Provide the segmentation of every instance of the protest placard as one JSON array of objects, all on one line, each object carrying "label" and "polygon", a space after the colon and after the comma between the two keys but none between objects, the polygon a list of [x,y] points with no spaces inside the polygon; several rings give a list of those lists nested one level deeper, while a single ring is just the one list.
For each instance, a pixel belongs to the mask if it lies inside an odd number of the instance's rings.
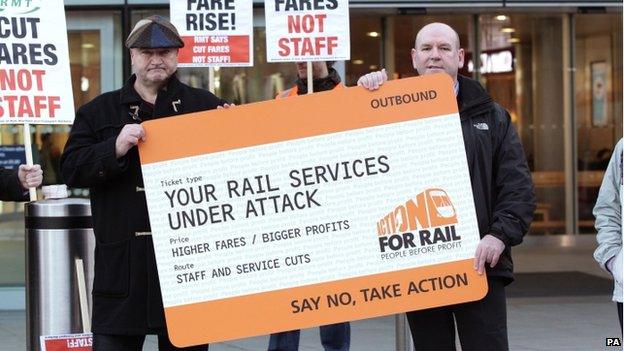
[{"label": "protest placard", "polygon": [[451,79],[440,74],[389,82],[375,93],[356,87],[145,122],[147,141],[139,146],[146,195],[168,329],[172,341],[179,346],[206,343],[353,320],[475,300],[485,296],[488,282],[472,268],[479,237],[463,140]]},{"label": "protest placard", "polygon": [[32,0],[28,1],[0,1],[0,124],[73,124],[74,110],[64,7],[62,0]]},{"label": "protest placard", "polygon": [[185,45],[179,52],[179,59],[178,66],[183,67],[210,67],[253,66],[253,5],[252,0],[170,0],[170,13],[171,21],[177,28]]},{"label": "protest placard", "polygon": [[93,337],[91,333],[84,333],[82,334],[72,334],[54,335],[40,336],[40,351],[92,351]]},{"label": "protest placard", "polygon": [[348,0],[324,0],[312,1],[290,0],[265,0],[267,62],[350,60],[349,11]]}]

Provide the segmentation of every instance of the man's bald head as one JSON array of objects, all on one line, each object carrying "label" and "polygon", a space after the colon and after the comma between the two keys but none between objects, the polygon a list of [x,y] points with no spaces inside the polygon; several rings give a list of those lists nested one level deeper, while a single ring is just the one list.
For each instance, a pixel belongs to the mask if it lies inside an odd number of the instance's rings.
[{"label": "man's bald head", "polygon": [[423,27],[418,33],[415,40],[415,45],[411,53],[413,65],[420,75],[445,72],[456,82],[459,69],[464,65],[464,51],[460,47],[460,42],[459,37],[456,31],[448,25],[441,23],[432,23]]},{"label": "man's bald head", "polygon": [[456,49],[460,49],[460,41],[458,33],[454,29],[448,25],[443,23],[438,22],[434,22],[426,25],[420,29],[416,36],[415,41],[414,47],[416,48],[418,46],[419,40],[433,32],[442,33],[446,33],[453,38],[454,44]]}]

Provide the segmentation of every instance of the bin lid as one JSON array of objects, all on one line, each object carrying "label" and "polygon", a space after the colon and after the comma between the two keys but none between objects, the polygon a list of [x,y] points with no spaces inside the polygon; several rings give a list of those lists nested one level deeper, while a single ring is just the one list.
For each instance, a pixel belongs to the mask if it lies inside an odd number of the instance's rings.
[{"label": "bin lid", "polygon": [[28,217],[91,217],[91,208],[89,199],[79,198],[63,198],[61,199],[48,199],[31,202],[25,204],[25,216]]}]

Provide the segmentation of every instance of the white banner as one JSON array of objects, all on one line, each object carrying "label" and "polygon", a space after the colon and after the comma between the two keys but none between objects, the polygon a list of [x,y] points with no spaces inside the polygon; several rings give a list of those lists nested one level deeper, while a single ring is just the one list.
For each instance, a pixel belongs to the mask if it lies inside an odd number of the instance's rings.
[{"label": "white banner", "polygon": [[349,5],[348,0],[289,1],[285,0],[265,0],[267,62],[299,61],[333,61],[350,59]]},{"label": "white banner", "polygon": [[253,66],[253,0],[170,0],[170,13],[171,21],[178,30],[185,45],[180,51],[178,66],[183,67],[202,67]]},{"label": "white banner", "polygon": [[[143,172],[164,303],[165,307],[214,300],[330,281],[473,258],[478,240],[473,202],[458,116],[455,114],[259,146],[144,165]],[[427,197],[431,188],[439,189],[440,196],[452,200],[451,210],[460,219],[449,232],[434,240],[433,229],[425,240],[416,235],[417,250],[402,250],[412,248],[394,240],[378,241],[378,227],[388,213],[412,198]],[[417,149],[414,140],[422,141]]]},{"label": "white banner", "polygon": [[72,124],[74,119],[74,106],[69,61],[65,15],[63,0],[23,0],[21,1],[0,1],[0,124]]}]

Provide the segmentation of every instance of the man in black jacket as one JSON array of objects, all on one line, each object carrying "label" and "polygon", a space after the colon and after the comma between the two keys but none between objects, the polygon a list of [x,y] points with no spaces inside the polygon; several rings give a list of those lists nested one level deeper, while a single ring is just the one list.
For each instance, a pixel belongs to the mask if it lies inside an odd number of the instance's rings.
[{"label": "man in black jacket", "polygon": [[11,170],[0,168],[0,201],[24,201],[28,200],[28,189],[31,187],[37,187],[42,183],[43,175],[40,165],[36,164],[31,166],[25,165],[20,165],[17,170]]},{"label": "man in black jacket", "polygon": [[[505,288],[513,279],[513,265],[511,257],[511,247],[520,244],[529,227],[535,207],[535,200],[531,176],[519,138],[512,124],[508,112],[492,100],[478,82],[457,74],[464,62],[464,51],[460,47],[458,34],[446,24],[433,23],[423,27],[418,33],[411,54],[414,67],[420,75],[444,72],[452,77],[457,98],[479,229],[481,238],[475,253],[475,268],[480,274],[487,273],[489,290],[486,296],[479,301],[407,313],[415,350],[440,351],[455,350],[455,322],[463,351],[508,351]],[[358,80],[358,84],[370,90],[376,89],[388,79],[383,70],[365,75]]]},{"label": "man in black jacket", "polygon": [[159,350],[207,350],[207,345],[179,349],[172,345],[167,334],[146,201],[137,145],[146,136],[141,121],[212,109],[227,104],[208,91],[192,88],[180,82],[175,75],[179,48],[185,46],[174,26],[162,17],[152,16],[138,22],[125,43],[130,50],[134,74],[121,89],[103,94],[79,109],[61,160],[62,179],[71,187],[89,187],[96,240],[93,294],[92,330],[94,334],[93,351],[141,351],[146,334],[158,334]]}]

